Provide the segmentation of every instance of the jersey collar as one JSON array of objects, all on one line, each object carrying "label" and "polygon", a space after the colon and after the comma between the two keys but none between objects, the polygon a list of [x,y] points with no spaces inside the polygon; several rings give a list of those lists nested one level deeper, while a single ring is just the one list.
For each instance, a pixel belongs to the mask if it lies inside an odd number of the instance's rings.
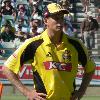
[{"label": "jersey collar", "polygon": [[[52,44],[52,43],[47,33],[47,28],[42,34],[43,39],[46,46],[47,45],[48,46]],[[62,40],[61,44],[66,44],[68,42],[67,37],[67,35],[63,33],[62,39],[61,42]]]}]

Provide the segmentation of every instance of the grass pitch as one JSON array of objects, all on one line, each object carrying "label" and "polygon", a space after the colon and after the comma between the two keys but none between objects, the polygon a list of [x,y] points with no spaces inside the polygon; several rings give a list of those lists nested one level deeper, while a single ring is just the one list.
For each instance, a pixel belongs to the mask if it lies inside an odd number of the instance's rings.
[{"label": "grass pitch", "polygon": [[[12,95],[8,96],[2,96],[1,100],[27,100],[24,96],[18,95]],[[85,96],[80,100],[100,100],[100,96]]]}]

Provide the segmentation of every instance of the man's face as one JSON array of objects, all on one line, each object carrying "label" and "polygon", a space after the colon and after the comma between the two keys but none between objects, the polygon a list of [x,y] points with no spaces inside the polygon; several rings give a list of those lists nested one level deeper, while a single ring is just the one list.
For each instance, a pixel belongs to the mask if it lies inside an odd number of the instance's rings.
[{"label": "man's face", "polygon": [[55,14],[45,19],[45,23],[47,27],[47,29],[48,29],[54,32],[58,32],[62,31],[63,27],[63,21],[64,23],[63,14],[61,13],[57,13],[59,14]]},{"label": "man's face", "polygon": [[5,32],[8,33],[10,32],[11,27],[9,26],[5,26]]},{"label": "man's face", "polygon": [[40,22],[36,19],[32,21],[32,25],[35,26],[37,26],[38,28],[39,23]]}]

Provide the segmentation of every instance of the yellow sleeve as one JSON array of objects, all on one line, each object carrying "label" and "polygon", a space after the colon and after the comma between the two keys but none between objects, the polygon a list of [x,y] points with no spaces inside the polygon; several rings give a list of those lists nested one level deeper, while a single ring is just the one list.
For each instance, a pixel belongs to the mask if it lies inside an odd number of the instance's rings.
[{"label": "yellow sleeve", "polygon": [[96,66],[93,60],[90,58],[90,60],[89,58],[85,67],[85,72],[87,73],[91,72],[95,70],[95,66]]},{"label": "yellow sleeve", "polygon": [[23,51],[23,46],[22,46],[14,52],[7,60],[4,64],[5,67],[7,67],[15,73],[17,74],[18,73],[21,66],[20,63],[20,58]]},{"label": "yellow sleeve", "polygon": [[[22,53],[23,53],[27,46],[32,40],[32,38],[27,40],[11,55],[4,64],[5,67],[7,67],[15,73],[17,74],[19,71],[22,63],[21,60]],[[29,60],[30,60],[30,59],[29,58]]]}]

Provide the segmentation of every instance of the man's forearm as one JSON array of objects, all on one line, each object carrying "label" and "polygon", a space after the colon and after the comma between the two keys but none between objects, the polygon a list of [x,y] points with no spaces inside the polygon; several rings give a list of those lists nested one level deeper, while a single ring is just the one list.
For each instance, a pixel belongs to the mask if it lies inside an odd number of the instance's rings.
[{"label": "man's forearm", "polygon": [[88,73],[86,73],[84,74],[82,82],[80,88],[77,90],[75,90],[71,98],[71,100],[78,100],[76,99],[80,100],[83,96],[84,95],[87,88],[92,78],[92,76],[94,72],[95,71]]},{"label": "man's forearm", "polygon": [[27,95],[27,90],[29,89],[25,87],[19,79],[17,75],[17,74],[14,73],[6,67],[4,67],[3,70],[4,75],[5,75],[12,84],[17,87],[18,90],[23,93],[23,95],[27,96],[25,95]]},{"label": "man's forearm", "polygon": [[85,73],[83,77],[81,85],[79,89],[79,91],[84,91],[85,92],[91,80],[94,73],[94,71],[93,71],[89,73]]}]

